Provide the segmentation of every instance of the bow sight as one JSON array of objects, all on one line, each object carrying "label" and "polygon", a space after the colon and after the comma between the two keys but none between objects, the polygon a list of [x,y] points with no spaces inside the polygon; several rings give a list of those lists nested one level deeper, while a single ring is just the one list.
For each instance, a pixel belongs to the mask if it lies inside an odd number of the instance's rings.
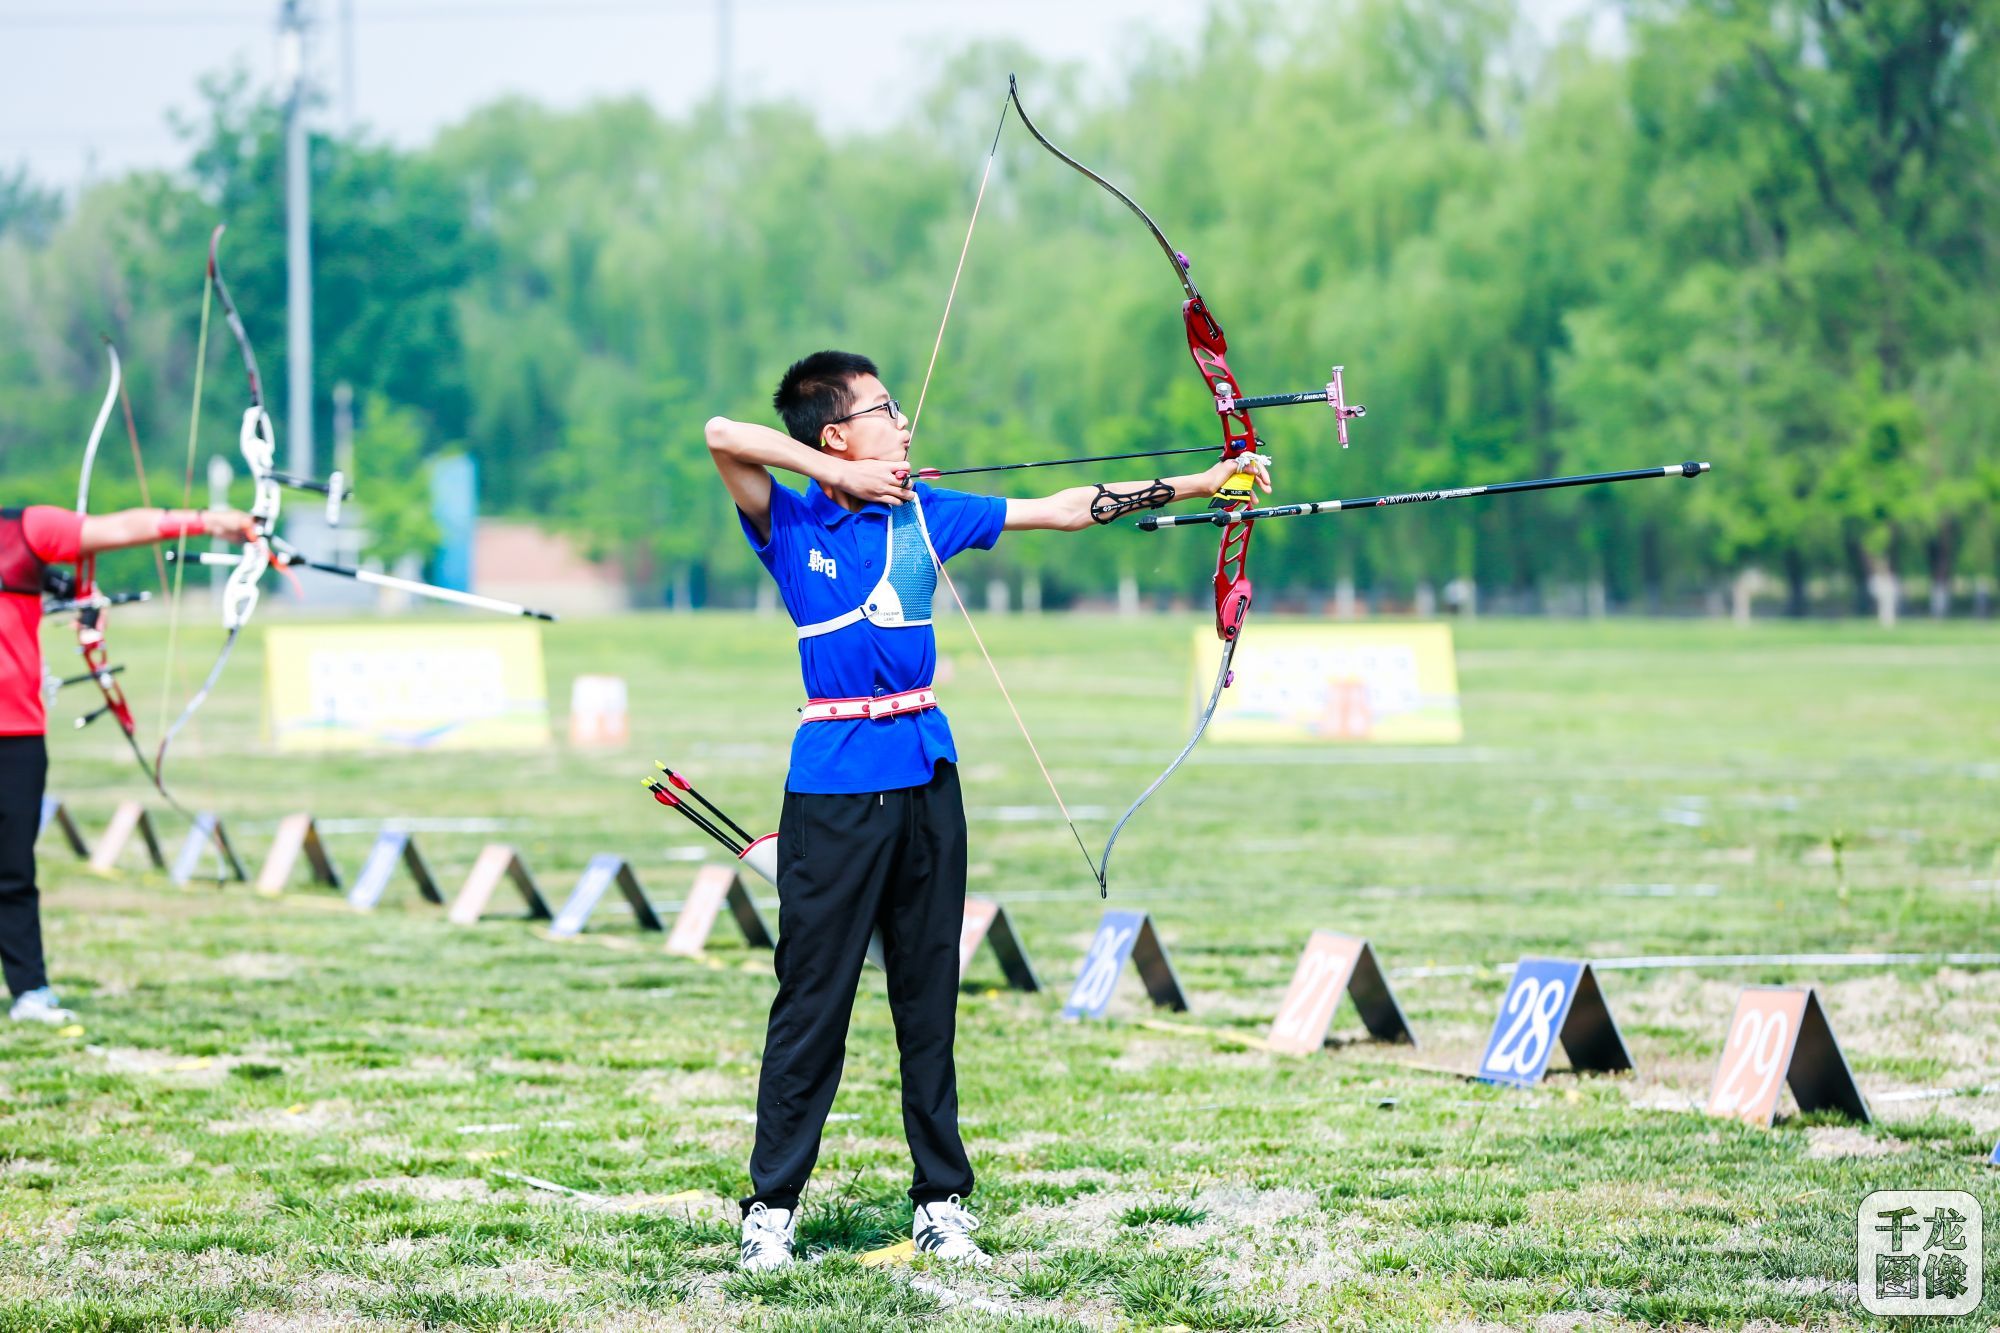
[{"label": "bow sight", "polygon": [[1346,404],[1344,397],[1343,378],[1344,366],[1334,364],[1328,384],[1322,389],[1292,393],[1232,398],[1224,386],[1218,385],[1216,389],[1218,414],[1226,416],[1236,411],[1326,402],[1335,414],[1337,440],[1343,449],[1350,446],[1346,422],[1366,416],[1366,406]]}]

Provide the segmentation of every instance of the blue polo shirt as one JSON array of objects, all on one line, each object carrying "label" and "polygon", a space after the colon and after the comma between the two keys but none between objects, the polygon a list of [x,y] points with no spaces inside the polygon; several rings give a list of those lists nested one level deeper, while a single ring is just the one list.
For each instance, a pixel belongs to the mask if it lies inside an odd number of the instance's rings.
[{"label": "blue polo shirt", "polygon": [[[773,480],[769,539],[762,541],[739,511],[739,522],[756,555],[775,580],[795,625],[809,626],[837,618],[862,606],[883,576],[889,544],[889,506],[872,503],[850,513],[812,482],[800,493]],[[793,741],[787,787],[792,792],[824,794],[872,793],[924,785],[932,779],[936,762],[958,760],[944,710],[937,708],[888,718],[801,723]],[[904,692],[932,684],[937,663],[932,625],[879,627],[864,619],[829,632],[798,640],[804,686],[809,698],[862,698]],[[990,549],[1002,533],[1007,503],[1002,498],[938,489],[919,482],[915,488],[938,559],[947,561],[966,548]],[[933,616],[943,613],[949,594],[941,586],[933,598]]]}]

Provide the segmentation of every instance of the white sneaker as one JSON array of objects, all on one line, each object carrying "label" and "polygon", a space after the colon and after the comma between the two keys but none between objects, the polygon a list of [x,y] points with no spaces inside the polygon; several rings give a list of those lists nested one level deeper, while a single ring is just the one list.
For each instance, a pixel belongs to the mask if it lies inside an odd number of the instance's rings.
[{"label": "white sneaker", "polygon": [[54,1025],[68,1024],[77,1021],[75,1013],[61,1006],[54,991],[47,985],[20,994],[14,1001],[9,1016],[14,1021],[31,1021]]},{"label": "white sneaker", "polygon": [[948,1199],[916,1207],[913,1220],[913,1238],[916,1251],[944,1261],[982,1267],[990,1265],[992,1259],[971,1239],[970,1232],[979,1227],[980,1222],[961,1205],[960,1196],[952,1195]]},{"label": "white sneaker", "polygon": [[790,1264],[793,1260],[796,1215],[795,1210],[770,1208],[760,1202],[753,1205],[743,1220],[740,1250],[740,1268],[747,1272],[769,1270]]}]

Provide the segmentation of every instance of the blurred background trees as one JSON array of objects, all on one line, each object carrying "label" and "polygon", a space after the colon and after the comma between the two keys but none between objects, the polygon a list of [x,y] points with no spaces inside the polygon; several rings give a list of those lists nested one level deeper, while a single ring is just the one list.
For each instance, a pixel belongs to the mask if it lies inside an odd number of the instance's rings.
[{"label": "blurred background trees", "polygon": [[[869,352],[903,400],[914,403],[1009,68],[1043,129],[1138,198],[1192,258],[1249,393],[1309,388],[1338,360],[1369,415],[1342,454],[1323,414],[1296,408],[1259,417],[1280,459],[1280,498],[1317,498],[1706,457],[1717,472],[1693,487],[1623,488],[1431,513],[1266,524],[1257,537],[1260,597],[1314,608],[1350,590],[1384,608],[1427,604],[1449,587],[1489,608],[1580,610],[1693,605],[1768,588],[1783,609],[1892,611],[1896,590],[1929,591],[1931,610],[1985,613],[2000,559],[1992,510],[2000,492],[2000,53],[1993,7],[1963,0],[1632,0],[1612,38],[1537,41],[1512,6],[1485,0],[1330,0],[1219,8],[1198,46],[1140,52],[1123,86],[1093,86],[1000,49],[968,49],[943,66],[913,123],[887,135],[830,136],[794,105],[709,108],[675,121],[634,100],[559,112],[519,101],[486,106],[417,152],[349,136],[314,140],[315,334],[323,421],[341,381],[361,406],[356,463],[399,551],[424,543],[422,458],[463,451],[478,460],[486,508],[536,518],[625,569],[642,601],[748,602],[760,578],[700,446],[708,415],[770,420],[769,391],[792,358],[826,345]],[[157,497],[180,492],[207,228],[228,222],[227,267],[271,384],[284,383],[281,118],[239,75],[207,84],[184,171],[115,178],[68,200],[18,173],[0,173],[0,462],[8,503],[65,502],[101,384],[100,330],[123,348]],[[1177,287],[1131,218],[1009,125],[916,444],[921,462],[942,467],[1209,442],[1217,433],[1178,328]],[[1052,607],[1117,588],[1199,600],[1212,542],[1109,533],[1101,542],[1007,542],[990,566]],[[202,450],[233,456],[240,377],[211,347]],[[1046,473],[973,479],[1025,495],[1082,478]],[[97,504],[136,502],[136,479],[100,468]]]}]

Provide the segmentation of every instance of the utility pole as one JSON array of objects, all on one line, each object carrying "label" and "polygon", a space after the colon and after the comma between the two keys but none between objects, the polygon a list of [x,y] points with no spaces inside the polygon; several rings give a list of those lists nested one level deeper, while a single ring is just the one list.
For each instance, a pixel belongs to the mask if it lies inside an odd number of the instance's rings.
[{"label": "utility pole", "polygon": [[314,476],[312,286],[310,215],[309,142],[306,119],[310,91],[306,45],[311,19],[308,0],[283,0],[280,17],[280,71],[287,84],[286,105],[287,342],[288,350],[287,467],[295,476]]},{"label": "utility pole", "polygon": [[717,0],[716,18],[717,36],[717,95],[722,127],[725,133],[731,128],[732,92],[731,85],[732,31],[731,0]]},{"label": "utility pole", "polygon": [[355,93],[355,43],[354,0],[340,0],[340,15],[342,54],[341,59],[341,87],[343,128],[351,134],[355,127],[356,114]]}]

